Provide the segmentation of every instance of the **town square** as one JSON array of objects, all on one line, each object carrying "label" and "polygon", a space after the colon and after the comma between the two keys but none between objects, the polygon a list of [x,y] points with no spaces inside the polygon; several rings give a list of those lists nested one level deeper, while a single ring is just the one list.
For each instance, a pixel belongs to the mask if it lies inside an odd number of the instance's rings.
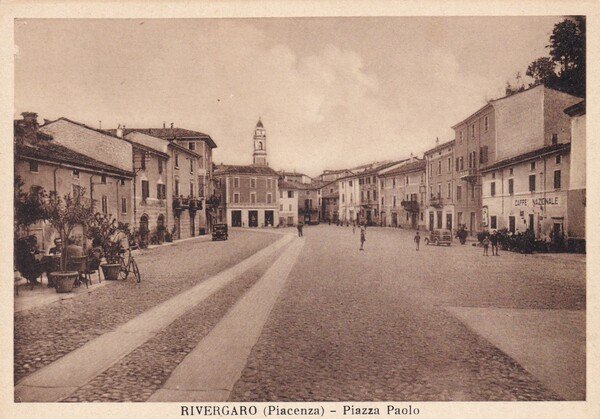
[{"label": "town square", "polygon": [[[262,415],[419,415],[428,402],[584,402],[589,399],[586,252],[592,248],[586,239],[586,16],[559,15],[518,17],[406,17],[206,19],[15,19],[14,194],[13,403],[178,402],[180,415],[192,415],[199,403],[238,404],[268,402]],[[388,402],[377,413],[361,402]],[[317,402],[342,403],[326,412]],[[307,403],[295,414],[291,402]]]}]

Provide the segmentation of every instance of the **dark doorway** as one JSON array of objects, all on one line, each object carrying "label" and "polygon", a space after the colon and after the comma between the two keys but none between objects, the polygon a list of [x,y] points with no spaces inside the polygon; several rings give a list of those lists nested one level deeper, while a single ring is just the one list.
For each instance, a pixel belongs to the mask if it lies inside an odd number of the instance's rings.
[{"label": "dark doorway", "polygon": [[442,229],[443,225],[443,216],[442,211],[437,211],[437,229]]},{"label": "dark doorway", "polygon": [[370,210],[367,210],[366,213],[366,221],[369,226],[372,224],[372,215]]},{"label": "dark doorway", "polygon": [[235,227],[241,227],[242,225],[242,214],[240,210],[235,210],[231,212],[232,218],[232,226]]},{"label": "dark doorway", "polygon": [[415,213],[411,213],[411,228],[413,229],[417,229],[417,214]]},{"label": "dark doorway", "polygon": [[431,212],[429,214],[429,230],[432,231],[434,230],[434,214],[435,213]]},{"label": "dark doorway", "polygon": [[253,210],[249,211],[249,227],[258,227],[258,211],[251,211]]},{"label": "dark doorway", "polygon": [[528,229],[533,232],[534,230],[534,214],[529,214],[529,222]]},{"label": "dark doorway", "polygon": [[392,213],[392,219],[391,224],[392,222],[392,227],[396,227],[398,226],[397,213]]},{"label": "dark doorway", "polygon": [[265,226],[273,226],[274,224],[274,212],[271,210],[266,210],[265,213]]},{"label": "dark doorway", "polygon": [[452,229],[452,214],[446,214],[446,229],[451,231]]},{"label": "dark doorway", "polygon": [[195,213],[191,213],[191,211],[189,215],[190,219],[190,236],[193,237],[195,236]]},{"label": "dark doorway", "polygon": [[511,233],[515,233],[516,228],[515,217],[516,216],[509,216],[509,230]]}]

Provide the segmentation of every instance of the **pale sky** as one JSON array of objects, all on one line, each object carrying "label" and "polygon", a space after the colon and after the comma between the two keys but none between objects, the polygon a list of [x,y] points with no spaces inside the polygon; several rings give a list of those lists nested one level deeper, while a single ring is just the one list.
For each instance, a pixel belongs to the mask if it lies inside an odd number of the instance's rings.
[{"label": "pale sky", "polygon": [[505,84],[519,70],[523,76],[530,61],[547,54],[546,45],[558,17],[446,18],[383,18],[170,19],[152,20],[20,20],[15,22],[15,118],[23,111],[37,112],[41,118],[54,119],[63,116],[95,127],[114,128],[120,123],[130,127],[162,127],[163,122],[209,134],[219,146],[214,153],[215,163],[251,164],[253,130],[260,115],[267,131],[267,150],[271,168],[302,171],[313,176],[325,169],[340,169],[376,160],[386,160],[418,155],[435,144],[436,136],[443,142],[454,138],[450,127],[475,111],[487,100],[503,96]]}]

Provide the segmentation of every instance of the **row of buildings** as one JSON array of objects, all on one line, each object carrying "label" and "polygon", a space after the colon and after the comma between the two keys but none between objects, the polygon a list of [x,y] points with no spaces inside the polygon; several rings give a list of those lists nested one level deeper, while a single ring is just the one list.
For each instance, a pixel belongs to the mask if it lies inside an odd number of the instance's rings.
[{"label": "row of buildings", "polygon": [[[120,222],[127,223],[143,235],[142,239],[162,241],[168,233],[175,239],[190,237],[205,233],[210,227],[214,217],[205,201],[213,192],[213,171],[212,152],[216,145],[210,136],[199,132],[175,127],[149,128],[132,129],[121,126],[112,130],[97,129],[65,118],[45,122],[39,126],[37,114],[28,112],[22,114],[24,118],[14,121],[15,173],[21,180],[25,191],[43,188],[46,192],[54,192],[61,196],[68,194],[79,195],[84,191],[86,199],[91,199],[96,211],[110,215]],[[30,229],[44,249],[51,245],[55,231],[43,222]],[[85,242],[82,227],[74,234]]]},{"label": "row of buildings", "polygon": [[548,240],[567,239],[573,248],[585,244],[585,102],[579,98],[540,85],[490,102],[453,126],[454,140],[438,142],[420,158],[412,156],[402,159],[370,163],[349,169],[325,171],[315,179],[296,172],[278,172],[268,167],[264,126],[259,121],[254,137],[255,153],[254,164],[246,166],[218,166],[214,174],[223,197],[218,218],[232,226],[276,226],[323,222],[364,222],[375,225],[430,230],[464,228],[471,236],[483,231],[506,229],[514,233],[530,230],[539,238]]},{"label": "row of buildings", "polygon": [[409,228],[456,230],[462,226],[472,235],[485,230],[507,229],[514,233],[532,230],[538,238],[549,240],[567,238],[572,247],[581,247],[585,242],[585,102],[579,98],[542,86],[537,86],[525,91],[492,101],[452,127],[456,138],[446,142],[437,141],[435,146],[424,153],[423,159],[413,158],[380,164],[340,177],[336,181],[339,185],[339,218],[343,220],[360,220],[384,226],[398,226]]}]

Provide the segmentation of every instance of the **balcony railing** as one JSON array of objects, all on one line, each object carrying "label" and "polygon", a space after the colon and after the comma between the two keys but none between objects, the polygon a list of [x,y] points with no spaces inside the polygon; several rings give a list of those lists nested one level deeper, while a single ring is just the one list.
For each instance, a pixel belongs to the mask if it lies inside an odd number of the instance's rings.
[{"label": "balcony railing", "polygon": [[476,180],[479,175],[479,171],[475,168],[468,168],[470,169],[463,170],[459,172],[460,177],[462,180],[471,181]]},{"label": "balcony railing", "polygon": [[435,208],[442,208],[443,206],[443,198],[435,196],[432,196],[430,200],[430,205]]},{"label": "balcony railing", "polygon": [[419,202],[410,200],[409,201],[405,200],[401,201],[401,206],[408,212],[419,212]]}]

